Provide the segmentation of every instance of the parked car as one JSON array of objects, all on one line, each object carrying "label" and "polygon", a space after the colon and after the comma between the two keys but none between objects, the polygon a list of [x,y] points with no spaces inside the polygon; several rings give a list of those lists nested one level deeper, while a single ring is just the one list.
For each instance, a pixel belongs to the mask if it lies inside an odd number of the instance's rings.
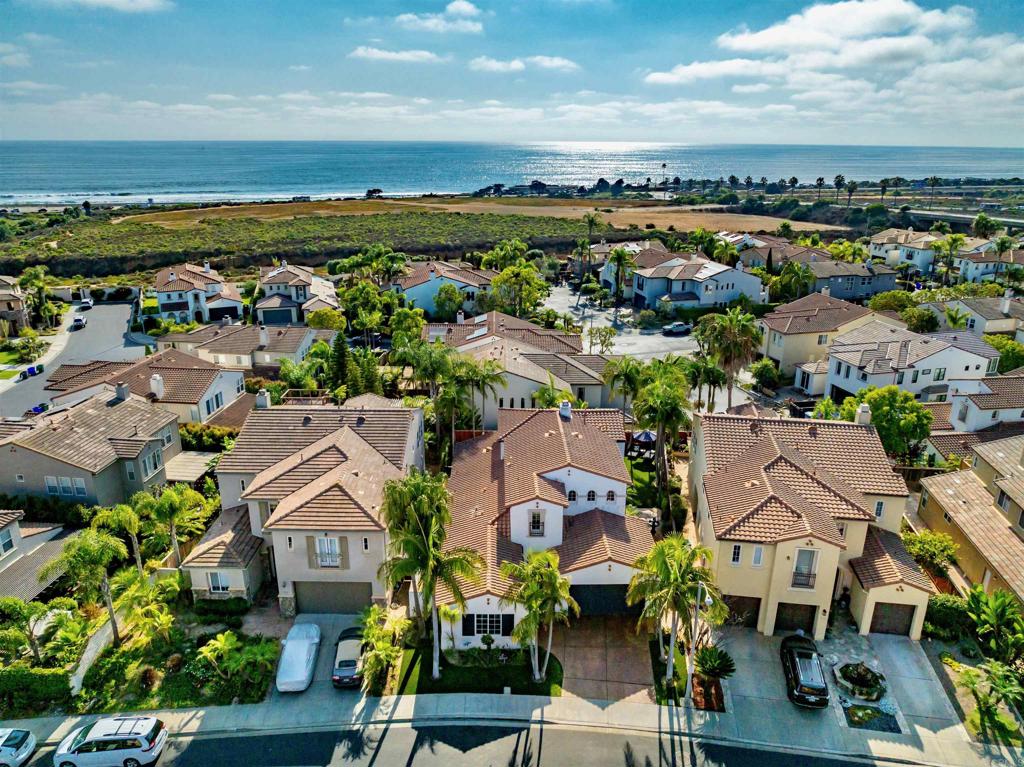
[{"label": "parked car", "polygon": [[73,730],[58,746],[53,756],[54,767],[139,767],[156,763],[168,738],[168,731],[161,720],[150,716],[123,716],[100,719],[93,723]]},{"label": "parked car", "polygon": [[662,334],[670,336],[687,336],[693,331],[693,325],[690,323],[679,321],[662,327]]},{"label": "parked car", "polygon": [[80,310],[84,311],[92,309],[94,306],[94,300],[91,298],[82,298],[80,305]]},{"label": "parked car", "polygon": [[334,665],[332,676],[332,683],[335,688],[360,686],[362,682],[363,652],[364,648],[362,641],[363,631],[361,627],[355,626],[346,629],[341,632],[337,640]]},{"label": "parked car", "polygon": [[78,330],[83,328],[87,325],[88,319],[82,316],[76,316],[73,320],[71,326],[71,330]]},{"label": "parked car", "polygon": [[301,692],[308,688],[313,678],[321,639],[321,632],[318,625],[309,623],[294,624],[282,642],[284,647],[279,663],[276,680],[277,690],[281,692]]},{"label": "parked car", "polygon": [[30,731],[21,729],[0,729],[0,765],[8,765],[8,767],[20,767],[28,761],[36,749],[36,738]]},{"label": "parked car", "polygon": [[786,680],[788,696],[792,702],[800,706],[812,708],[824,708],[828,706],[829,694],[819,654],[815,644],[810,638],[800,635],[792,635],[783,639],[780,650],[781,659]]}]

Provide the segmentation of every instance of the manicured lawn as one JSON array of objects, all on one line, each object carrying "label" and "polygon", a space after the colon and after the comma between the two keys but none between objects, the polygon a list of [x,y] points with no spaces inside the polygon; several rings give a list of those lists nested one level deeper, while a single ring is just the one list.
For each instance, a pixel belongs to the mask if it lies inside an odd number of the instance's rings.
[{"label": "manicured lawn", "polygon": [[633,485],[627,489],[627,503],[642,508],[655,508],[661,506],[657,491],[654,467],[651,462],[640,460],[634,462],[627,459],[626,463],[633,479]]},{"label": "manicured lawn", "polygon": [[[435,681],[431,677],[431,652],[429,647],[424,649],[408,649],[404,651],[399,680],[398,694],[456,693],[502,693],[505,687],[510,687],[513,694],[540,695],[554,697],[561,696],[562,667],[556,656],[552,655],[546,680],[540,683],[532,682],[528,655],[521,651],[505,651],[510,657],[508,662],[503,664],[498,661],[500,650],[492,649],[489,653],[482,651],[476,655],[485,665],[452,665],[442,653],[441,660],[441,678]],[[543,665],[543,649],[540,660]]]},{"label": "manicured lawn", "polygon": [[0,364],[16,364],[18,360],[16,353],[12,351],[0,351]]},{"label": "manicured lawn", "polygon": [[674,683],[669,690],[665,682],[666,664],[661,661],[657,638],[652,636],[649,643],[649,649],[657,703],[661,705],[667,705],[671,697],[677,704],[685,691],[686,657],[682,653],[677,642],[675,649],[675,665],[673,671]]},{"label": "manicured lawn", "polygon": [[965,722],[967,729],[974,737],[983,742],[996,743],[1017,747],[1024,745],[1024,738],[1019,727],[1011,717],[1001,712],[997,713],[994,719],[987,719],[982,725],[977,707],[968,716]]},{"label": "manicured lawn", "polygon": [[3,380],[15,378],[18,374],[18,370],[2,370],[0,373],[0,380]]}]

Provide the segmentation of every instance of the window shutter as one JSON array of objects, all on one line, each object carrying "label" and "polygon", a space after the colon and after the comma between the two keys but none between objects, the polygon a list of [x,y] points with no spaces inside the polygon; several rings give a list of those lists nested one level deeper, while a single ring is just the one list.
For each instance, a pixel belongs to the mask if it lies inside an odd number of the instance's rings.
[{"label": "window shutter", "polygon": [[350,568],[349,559],[349,554],[348,537],[339,537],[338,541],[339,555],[339,566],[341,570],[346,570]]},{"label": "window shutter", "polygon": [[310,569],[318,569],[318,562],[315,536],[306,536],[306,542],[308,561],[308,565]]},{"label": "window shutter", "polygon": [[475,615],[470,613],[462,615],[462,635],[466,637],[475,635]]},{"label": "window shutter", "polygon": [[506,637],[511,636],[514,626],[514,614],[501,614],[501,636]]}]

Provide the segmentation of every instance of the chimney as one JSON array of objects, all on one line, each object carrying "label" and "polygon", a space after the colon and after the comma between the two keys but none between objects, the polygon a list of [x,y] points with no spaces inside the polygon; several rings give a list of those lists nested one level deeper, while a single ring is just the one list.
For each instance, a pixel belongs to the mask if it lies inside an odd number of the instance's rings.
[{"label": "chimney", "polygon": [[854,422],[859,425],[870,425],[871,421],[871,413],[870,406],[866,403],[861,403],[858,407],[855,416]]},{"label": "chimney", "polygon": [[281,268],[287,268],[288,264],[287,260],[283,259],[280,261]]},{"label": "chimney", "polygon": [[1002,298],[1000,304],[1000,311],[1004,316],[1008,316],[1010,312],[1011,300],[1011,290],[1007,289]]},{"label": "chimney", "polygon": [[203,264],[203,271],[206,273],[210,273],[211,270],[210,263],[207,259]]},{"label": "chimney", "polygon": [[456,319],[456,323],[462,325],[465,321],[465,312],[461,309],[457,312]]},{"label": "chimney", "polygon": [[171,281],[175,280],[175,273],[172,268],[169,272],[169,281]]},{"label": "chimney", "polygon": [[820,292],[823,296],[828,297],[830,297],[830,293],[831,291],[829,286],[825,286]]},{"label": "chimney", "polygon": [[261,388],[258,392],[256,397],[255,406],[258,409],[269,409],[271,402],[270,393],[265,389]]},{"label": "chimney", "polygon": [[914,229],[912,226],[908,228],[908,233],[912,234],[914,233]]},{"label": "chimney", "polygon": [[221,324],[222,326],[226,326],[231,324],[231,318],[226,315],[221,317]]},{"label": "chimney", "polygon": [[566,400],[562,400],[559,406],[559,414],[562,419],[567,420],[571,420],[572,416],[572,407],[570,401]]},{"label": "chimney", "polygon": [[115,390],[116,398],[123,401],[128,399],[130,394],[128,386],[123,381],[119,381],[116,383]]},{"label": "chimney", "polygon": [[264,325],[259,325],[259,345],[262,347],[266,347],[269,343],[269,335],[267,329]]},{"label": "chimney", "polygon": [[160,374],[155,373],[150,376],[150,391],[157,400],[161,400],[164,398],[165,392],[164,380]]}]

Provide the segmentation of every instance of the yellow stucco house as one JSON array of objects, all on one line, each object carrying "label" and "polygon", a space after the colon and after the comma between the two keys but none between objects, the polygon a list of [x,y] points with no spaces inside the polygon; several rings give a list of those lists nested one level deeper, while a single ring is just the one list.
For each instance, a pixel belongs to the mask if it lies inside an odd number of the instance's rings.
[{"label": "yellow stucco house", "polygon": [[958,546],[956,557],[958,568],[969,583],[982,585],[986,592],[1002,589],[1012,593],[1024,605],[1024,461],[1024,435],[974,445],[971,467],[966,470],[933,476],[922,480],[919,516],[931,529],[949,534]]},{"label": "yellow stucco house", "polygon": [[823,638],[834,600],[848,593],[852,615],[861,632],[897,633],[919,639],[932,584],[906,551],[898,534],[908,492],[903,479],[895,473],[870,422],[870,412],[865,405],[855,422],[721,415],[702,415],[694,424],[689,471],[689,487],[699,541],[714,553],[710,566],[735,619],[767,635],[802,630],[816,638]]}]

